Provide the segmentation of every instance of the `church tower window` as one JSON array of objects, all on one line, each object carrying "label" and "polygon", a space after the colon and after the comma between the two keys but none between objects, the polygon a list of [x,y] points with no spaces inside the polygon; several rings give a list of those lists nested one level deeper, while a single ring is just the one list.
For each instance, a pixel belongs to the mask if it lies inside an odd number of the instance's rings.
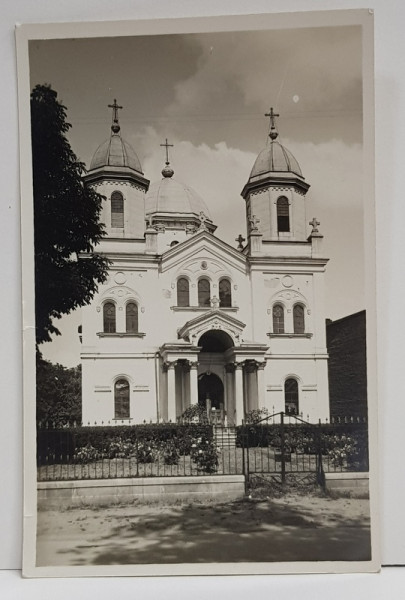
[{"label": "church tower window", "polygon": [[232,307],[231,288],[231,284],[228,279],[224,278],[219,281],[219,293],[220,307]]},{"label": "church tower window", "polygon": [[198,280],[198,303],[200,307],[210,306],[210,283],[208,279],[202,278]]},{"label": "church tower window", "polygon": [[292,378],[288,378],[285,382],[284,388],[285,400],[285,410],[286,414],[293,415],[298,415],[298,399],[299,395],[298,388],[298,383],[296,379]]},{"label": "church tower window", "polygon": [[179,278],[177,282],[177,305],[181,307],[189,307],[189,282],[187,278]]},{"label": "church tower window", "polygon": [[126,379],[122,378],[115,381],[114,392],[114,411],[115,419],[126,419],[130,418],[130,390],[129,383]]},{"label": "church tower window", "polygon": [[126,306],[126,333],[138,333],[138,305],[134,302],[129,302]]},{"label": "church tower window", "polygon": [[273,308],[273,333],[280,334],[284,333],[285,332],[284,325],[284,309],[282,305],[278,304],[276,304]]},{"label": "church tower window", "polygon": [[116,333],[116,308],[114,302],[106,302],[103,306],[103,329],[104,333]]},{"label": "church tower window", "polygon": [[124,201],[122,193],[117,191],[114,191],[111,196],[111,228],[124,228]]},{"label": "church tower window", "polygon": [[277,226],[278,232],[290,232],[289,206],[288,199],[283,196],[277,199]]},{"label": "church tower window", "polygon": [[305,326],[304,307],[300,304],[296,304],[293,309],[293,319],[294,333],[299,334],[305,333]]}]

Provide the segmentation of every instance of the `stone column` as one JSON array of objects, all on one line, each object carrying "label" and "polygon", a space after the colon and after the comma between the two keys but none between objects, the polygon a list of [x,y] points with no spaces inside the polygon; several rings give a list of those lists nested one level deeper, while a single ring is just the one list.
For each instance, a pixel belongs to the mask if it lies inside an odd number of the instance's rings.
[{"label": "stone column", "polygon": [[258,400],[258,408],[261,409],[266,407],[266,396],[265,383],[264,370],[266,365],[266,361],[265,361],[258,364],[257,373]]},{"label": "stone column", "polygon": [[226,381],[225,390],[226,405],[225,407],[227,415],[227,425],[232,427],[235,423],[235,403],[233,390],[234,386],[234,375],[235,367],[233,363],[228,363],[230,364],[225,365],[225,383]]},{"label": "stone column", "polygon": [[167,363],[167,383],[168,387],[167,391],[168,411],[168,420],[176,423],[176,401],[175,378],[175,362]]},{"label": "stone column", "polygon": [[189,375],[190,385],[190,406],[198,404],[198,362],[190,362],[190,371]]},{"label": "stone column", "polygon": [[235,424],[238,425],[242,424],[242,420],[244,419],[244,410],[243,387],[243,363],[235,363],[235,409],[236,413],[235,418]]}]

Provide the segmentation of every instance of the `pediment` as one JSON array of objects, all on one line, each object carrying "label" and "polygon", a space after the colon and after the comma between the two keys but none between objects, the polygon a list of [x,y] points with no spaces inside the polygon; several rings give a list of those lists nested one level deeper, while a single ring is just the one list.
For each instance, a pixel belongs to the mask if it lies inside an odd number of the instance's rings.
[{"label": "pediment", "polygon": [[235,249],[215,236],[204,231],[193,236],[189,239],[173,247],[162,255],[161,264],[161,268],[162,272],[173,269],[181,268],[191,269],[192,273],[205,268],[217,273],[222,270],[231,268],[239,271],[245,273],[247,269],[247,260],[245,256]]},{"label": "pediment", "polygon": [[235,346],[239,346],[243,341],[242,334],[245,327],[245,323],[226,313],[218,309],[213,309],[188,321],[178,330],[178,337],[197,346],[198,339],[205,333],[212,330],[221,330],[228,334],[231,338]]}]

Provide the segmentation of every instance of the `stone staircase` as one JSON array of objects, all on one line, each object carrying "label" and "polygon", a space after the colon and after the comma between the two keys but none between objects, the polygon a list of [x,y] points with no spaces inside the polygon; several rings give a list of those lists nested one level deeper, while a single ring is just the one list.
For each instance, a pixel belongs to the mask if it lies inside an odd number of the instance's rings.
[{"label": "stone staircase", "polygon": [[216,445],[221,448],[235,448],[236,444],[236,432],[235,427],[223,427],[213,426],[213,439]]}]

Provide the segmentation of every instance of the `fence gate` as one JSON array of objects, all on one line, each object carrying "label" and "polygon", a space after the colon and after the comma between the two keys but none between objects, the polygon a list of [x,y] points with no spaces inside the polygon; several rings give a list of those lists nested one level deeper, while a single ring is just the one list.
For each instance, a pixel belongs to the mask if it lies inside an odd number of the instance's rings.
[{"label": "fence gate", "polygon": [[295,415],[290,415],[283,412],[279,412],[250,424],[244,423],[242,428],[243,468],[247,484],[252,476],[270,476],[285,483],[287,474],[314,474],[318,484],[324,486],[324,475],[322,461],[322,445],[321,426],[312,424]]}]

